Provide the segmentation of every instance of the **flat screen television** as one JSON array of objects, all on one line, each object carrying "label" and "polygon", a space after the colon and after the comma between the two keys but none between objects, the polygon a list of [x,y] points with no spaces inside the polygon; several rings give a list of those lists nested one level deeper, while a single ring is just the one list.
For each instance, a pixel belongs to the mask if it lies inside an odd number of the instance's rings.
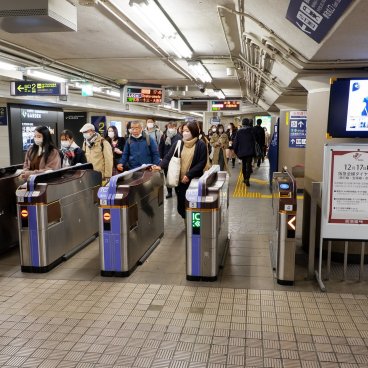
[{"label": "flat screen television", "polygon": [[328,135],[334,138],[368,138],[368,78],[338,78],[331,81],[328,120],[327,131]]}]

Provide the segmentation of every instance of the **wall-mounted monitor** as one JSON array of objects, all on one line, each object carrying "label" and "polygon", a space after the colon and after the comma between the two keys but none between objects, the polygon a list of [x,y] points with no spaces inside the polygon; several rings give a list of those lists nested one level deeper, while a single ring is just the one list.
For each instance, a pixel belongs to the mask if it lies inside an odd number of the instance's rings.
[{"label": "wall-mounted monitor", "polygon": [[331,81],[328,121],[327,131],[328,135],[334,138],[368,138],[368,78],[338,78]]},{"label": "wall-mounted monitor", "polygon": [[240,109],[240,100],[214,100],[212,101],[211,102],[211,110],[209,110],[213,112],[218,111],[239,111]]},{"label": "wall-mounted monitor", "polygon": [[136,86],[125,86],[123,94],[124,103],[140,103],[159,104],[163,104],[163,89],[161,88],[142,87]]},{"label": "wall-mounted monitor", "polygon": [[204,100],[180,100],[179,103],[179,107],[180,111],[196,112],[197,111],[199,112],[208,111],[208,101]]}]

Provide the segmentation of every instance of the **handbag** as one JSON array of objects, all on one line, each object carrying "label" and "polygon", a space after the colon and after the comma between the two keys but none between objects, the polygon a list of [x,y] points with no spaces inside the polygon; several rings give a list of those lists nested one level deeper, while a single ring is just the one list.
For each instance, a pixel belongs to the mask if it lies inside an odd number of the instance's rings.
[{"label": "handbag", "polygon": [[[170,160],[168,167],[166,179],[166,186],[169,187],[177,187],[179,183],[181,166],[181,162],[180,151],[181,143],[180,139],[177,143],[177,144],[172,157]],[[175,156],[176,152],[178,157]]]}]

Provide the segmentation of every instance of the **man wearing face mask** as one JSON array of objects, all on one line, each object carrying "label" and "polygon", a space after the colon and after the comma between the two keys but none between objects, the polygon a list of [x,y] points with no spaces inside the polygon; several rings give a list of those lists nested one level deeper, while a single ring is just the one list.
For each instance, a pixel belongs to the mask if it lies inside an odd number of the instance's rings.
[{"label": "man wearing face mask", "polygon": [[153,164],[157,165],[160,161],[158,147],[154,139],[148,135],[143,130],[141,123],[137,121],[133,121],[131,124],[131,134],[127,140],[125,144],[123,154],[117,167],[119,171],[126,170],[130,170],[138,167],[144,164]]},{"label": "man wearing face mask", "polygon": [[161,139],[161,138],[163,134],[160,129],[156,126],[155,121],[152,119],[147,119],[146,124],[145,133],[146,133],[155,140],[157,147],[159,146]]},{"label": "man wearing face mask", "polygon": [[81,133],[83,133],[84,141],[82,148],[86,156],[87,162],[92,163],[94,170],[101,172],[103,180],[108,180],[112,175],[113,161],[113,157],[111,145],[102,137],[95,130],[95,126],[90,123],[86,123],[80,130]]},{"label": "man wearing face mask", "polygon": [[61,168],[61,162],[59,153],[53,142],[49,129],[45,126],[37,126],[34,131],[34,142],[27,151],[25,158],[25,161],[23,165],[23,171],[22,178],[27,179],[30,175],[35,174],[49,170],[56,170]]},{"label": "man wearing face mask", "polygon": [[[163,158],[168,153],[171,148],[171,147],[176,145],[178,140],[182,138],[180,134],[178,134],[177,129],[177,124],[173,122],[171,122],[167,124],[167,128],[163,135],[162,135],[160,143],[159,148],[160,157]],[[167,194],[166,198],[171,198],[172,196],[172,189],[171,187],[167,187]],[[164,170],[165,176],[167,175],[167,170]]]},{"label": "man wearing face mask", "polygon": [[[180,180],[179,184],[175,189],[177,197],[177,211],[184,220],[186,216],[185,203],[185,195],[190,183],[193,178],[200,177],[203,173],[208,160],[207,153],[207,148],[205,143],[199,139],[200,131],[196,121],[192,121],[183,126],[183,133],[182,131],[183,138],[181,146],[180,161],[181,168],[180,169]],[[159,166],[153,166],[153,170],[167,169],[177,145],[173,145],[167,155],[164,157]]]},{"label": "man wearing face mask", "polygon": [[60,136],[61,149],[60,152],[62,167],[63,168],[76,165],[76,164],[80,163],[82,164],[87,162],[87,160],[84,151],[75,143],[74,138],[72,131],[68,130],[63,130]]}]

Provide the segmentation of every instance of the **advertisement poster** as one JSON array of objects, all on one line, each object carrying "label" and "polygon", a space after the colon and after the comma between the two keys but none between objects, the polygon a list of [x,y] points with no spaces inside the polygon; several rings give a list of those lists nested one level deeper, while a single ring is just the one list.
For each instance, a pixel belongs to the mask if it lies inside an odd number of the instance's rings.
[{"label": "advertisement poster", "polygon": [[307,111],[291,111],[289,121],[289,148],[305,148],[306,142],[307,117]]},{"label": "advertisement poster", "polygon": [[336,151],[332,151],[331,166],[329,196],[329,204],[328,223],[355,224],[368,224],[368,151],[362,151],[358,150],[352,151]]},{"label": "advertisement poster", "polygon": [[6,126],[7,124],[7,108],[5,106],[1,106],[3,107],[0,107],[0,126]]},{"label": "advertisement poster", "polygon": [[341,16],[352,2],[352,0],[290,0],[289,6],[287,10],[286,18],[297,27],[316,42],[320,43]]}]

